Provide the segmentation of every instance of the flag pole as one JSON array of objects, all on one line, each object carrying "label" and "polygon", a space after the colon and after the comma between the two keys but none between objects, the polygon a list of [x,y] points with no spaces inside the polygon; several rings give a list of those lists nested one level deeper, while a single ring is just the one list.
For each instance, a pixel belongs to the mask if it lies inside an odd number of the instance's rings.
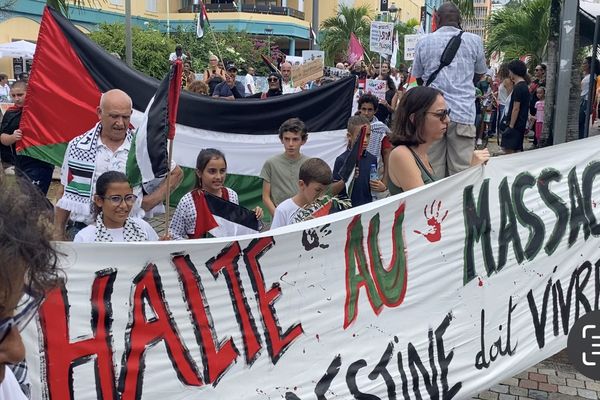
[{"label": "flag pole", "polygon": [[171,169],[170,167],[172,162],[173,144],[173,140],[169,139],[168,156],[167,162],[168,168],[166,179],[166,183],[165,214],[165,224],[167,236],[169,232],[170,214],[170,204],[171,182]]},{"label": "flag pole", "polygon": [[223,67],[226,68],[224,59],[222,58],[218,43],[216,39],[216,37],[212,28],[210,30],[216,47],[219,58],[223,64]]}]

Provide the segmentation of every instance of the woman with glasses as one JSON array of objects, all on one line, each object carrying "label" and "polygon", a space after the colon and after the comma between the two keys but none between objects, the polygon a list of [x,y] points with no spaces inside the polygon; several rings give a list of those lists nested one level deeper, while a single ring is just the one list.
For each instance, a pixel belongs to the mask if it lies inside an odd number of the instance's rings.
[{"label": "woman with glasses", "polygon": [[[17,178],[0,176],[0,253],[0,327],[0,399],[23,400],[27,399],[24,393],[27,389],[27,385],[20,385],[11,368],[16,364],[24,365],[25,350],[20,333],[35,314],[44,297],[45,292],[57,286],[62,275],[58,267],[57,253],[51,242],[52,236],[51,228],[52,224],[51,216],[45,207],[45,197],[28,180]],[[26,368],[19,368],[18,371],[26,383]]]},{"label": "woman with glasses", "polygon": [[[433,169],[428,158],[428,151],[431,145],[445,135],[450,121],[450,113],[442,94],[439,90],[429,87],[416,87],[406,92],[401,99],[394,116],[394,124],[391,135],[391,140],[395,147],[390,154],[388,173],[388,188],[392,195],[431,183],[438,179],[434,174]],[[490,157],[488,149],[474,151],[471,166],[479,165],[487,161]]]},{"label": "woman with glasses", "polygon": [[83,229],[75,236],[74,241],[87,243],[96,242],[120,242],[155,241],[159,239],[157,234],[147,222],[141,219],[128,217],[130,212],[137,198],[132,189],[125,174],[117,171],[109,171],[102,174],[98,179],[96,185],[96,192],[94,196],[94,205],[96,217],[96,223]]},{"label": "woman with glasses", "polygon": [[264,99],[276,96],[279,96],[283,94],[282,82],[282,78],[279,74],[275,72],[270,72],[267,78],[268,88],[268,92],[259,92],[248,97],[253,98],[257,98]]}]

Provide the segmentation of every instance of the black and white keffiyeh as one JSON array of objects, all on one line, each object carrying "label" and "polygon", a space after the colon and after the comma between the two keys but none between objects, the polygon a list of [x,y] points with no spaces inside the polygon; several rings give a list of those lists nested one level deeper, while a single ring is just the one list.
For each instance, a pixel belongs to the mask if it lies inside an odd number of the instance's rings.
[{"label": "black and white keffiyeh", "polygon": [[[148,234],[131,218],[127,218],[125,221],[123,235],[126,242],[135,242],[148,241]],[[113,242],[113,238],[106,227],[103,221],[103,215],[101,211],[96,218],[96,231],[95,242]]]}]

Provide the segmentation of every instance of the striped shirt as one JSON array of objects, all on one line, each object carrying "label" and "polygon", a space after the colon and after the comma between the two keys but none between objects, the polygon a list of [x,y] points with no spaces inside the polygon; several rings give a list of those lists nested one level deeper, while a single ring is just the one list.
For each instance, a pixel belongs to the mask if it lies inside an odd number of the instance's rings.
[{"label": "striped shirt", "polygon": [[[477,35],[466,32],[462,35],[462,42],[451,64],[442,69],[431,85],[442,92],[447,103],[452,112],[451,120],[458,123],[473,125],[475,120],[475,90],[473,80],[474,74],[485,74],[488,69],[486,65],[482,39]],[[418,42],[415,49],[415,57],[412,69],[412,75],[416,78],[421,78],[426,82],[430,75],[439,67],[441,55],[450,39],[461,31],[455,27],[443,26],[433,33],[423,36]]]}]

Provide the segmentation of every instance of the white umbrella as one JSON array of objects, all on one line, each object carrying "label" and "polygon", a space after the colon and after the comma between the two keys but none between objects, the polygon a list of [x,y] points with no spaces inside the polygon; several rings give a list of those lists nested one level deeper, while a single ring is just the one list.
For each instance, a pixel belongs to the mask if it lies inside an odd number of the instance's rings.
[{"label": "white umbrella", "polygon": [[22,40],[18,41],[0,44],[0,57],[5,57],[20,58],[20,57],[32,59],[35,52],[36,46],[34,43],[29,42]]},{"label": "white umbrella", "polygon": [[26,69],[26,59],[32,59],[35,52],[36,44],[22,40],[18,41],[0,44],[0,57],[23,58],[23,73]]}]

